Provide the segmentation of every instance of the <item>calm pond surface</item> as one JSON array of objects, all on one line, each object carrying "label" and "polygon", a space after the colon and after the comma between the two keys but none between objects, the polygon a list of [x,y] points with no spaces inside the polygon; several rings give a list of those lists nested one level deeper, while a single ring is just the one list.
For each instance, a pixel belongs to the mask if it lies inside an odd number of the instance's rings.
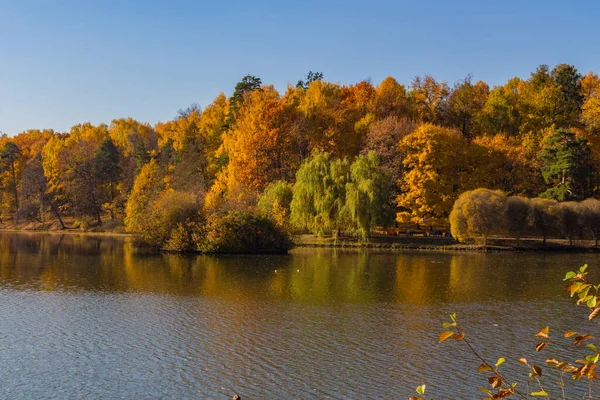
[{"label": "calm pond surface", "polygon": [[563,292],[564,272],[589,262],[592,278],[600,282],[597,254],[486,254],[464,253],[343,251],[326,249],[296,249],[286,256],[201,256],[151,255],[138,253],[128,238],[45,234],[0,234],[0,398],[15,399],[125,398],[130,399],[227,399],[237,392],[245,399],[294,398],[407,399],[421,382],[427,383],[427,398],[481,398],[478,388],[487,386],[485,375],[475,372],[479,363],[462,343],[446,342],[438,346],[437,337],[450,312],[456,312],[471,341],[488,359],[507,358],[502,368],[525,389],[527,368],[514,361],[523,356],[539,363],[556,354],[549,348],[535,355],[536,331],[551,324],[551,334],[571,330],[597,332],[597,324],[587,322],[587,313]]}]

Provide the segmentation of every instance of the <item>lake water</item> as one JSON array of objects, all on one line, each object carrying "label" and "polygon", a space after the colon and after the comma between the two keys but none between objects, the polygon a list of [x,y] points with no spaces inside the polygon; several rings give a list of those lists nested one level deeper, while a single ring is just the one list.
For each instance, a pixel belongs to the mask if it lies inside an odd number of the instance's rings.
[{"label": "lake water", "polygon": [[229,399],[237,392],[245,399],[299,398],[398,399],[410,397],[421,382],[428,384],[427,398],[481,398],[478,388],[487,386],[486,375],[475,372],[479,363],[461,342],[436,342],[449,313],[455,312],[468,337],[483,356],[493,361],[502,356],[508,359],[501,369],[520,382],[518,388],[526,391],[527,368],[514,361],[522,356],[543,365],[545,358],[565,354],[550,347],[536,355],[534,333],[549,324],[551,336],[569,330],[599,331],[595,322],[587,322],[587,312],[564,293],[562,279],[567,271],[589,262],[593,279],[600,283],[597,254],[486,254],[464,253],[343,251],[326,249],[295,249],[287,256],[198,256],[140,254],[126,237],[26,234],[0,234],[0,398],[15,399],[120,399]]}]

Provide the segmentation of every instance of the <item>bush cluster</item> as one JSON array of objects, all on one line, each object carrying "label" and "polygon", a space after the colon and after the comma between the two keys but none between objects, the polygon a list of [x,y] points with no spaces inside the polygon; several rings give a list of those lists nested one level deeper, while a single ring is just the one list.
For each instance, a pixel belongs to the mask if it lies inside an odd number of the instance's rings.
[{"label": "bush cluster", "polygon": [[450,217],[450,222],[452,235],[461,241],[468,239],[475,239],[480,240],[486,245],[489,235],[507,235],[518,240],[525,236],[531,236],[542,237],[545,242],[548,237],[557,237],[569,239],[571,245],[574,239],[594,239],[597,247],[600,236],[600,200],[590,198],[580,202],[557,202],[553,200],[541,198],[535,198],[531,199],[519,196],[508,196],[502,191],[483,189],[477,189],[472,191],[464,192],[454,204]]},{"label": "bush cluster", "polygon": [[139,233],[142,240],[147,244],[155,248],[173,251],[193,251],[194,245],[191,239],[191,233],[196,224],[202,221],[202,216],[198,210],[200,209],[198,199],[193,194],[189,193],[174,191],[162,192],[155,200],[149,203],[144,213],[139,214],[139,220],[135,222],[140,228]]},{"label": "bush cluster", "polygon": [[288,233],[270,219],[266,217],[238,211],[233,211],[221,216],[212,216],[203,229],[203,234],[198,237],[198,250],[207,253],[285,253],[293,246]]}]

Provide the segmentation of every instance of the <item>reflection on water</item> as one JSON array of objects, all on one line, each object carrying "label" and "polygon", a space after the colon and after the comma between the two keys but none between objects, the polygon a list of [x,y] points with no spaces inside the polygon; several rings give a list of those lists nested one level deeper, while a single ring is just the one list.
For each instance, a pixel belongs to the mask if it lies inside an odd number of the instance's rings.
[{"label": "reflection on water", "polygon": [[[584,263],[597,264],[598,255],[521,254],[407,253],[297,249],[284,256],[226,256],[222,257],[142,254],[124,237],[41,234],[1,234],[0,243],[0,361],[7,367],[0,370],[0,397],[23,398],[123,397],[128,398],[224,398],[238,392],[248,398],[288,397],[299,398],[408,398],[422,379],[428,383],[430,396],[476,397],[477,388],[485,385],[473,370],[478,364],[459,345],[436,345],[436,338],[446,314],[456,311],[477,344],[481,344],[490,357],[531,355],[532,330],[546,325],[571,328],[583,320],[562,293],[563,273]],[[508,370],[524,376],[518,367],[507,366]]]}]

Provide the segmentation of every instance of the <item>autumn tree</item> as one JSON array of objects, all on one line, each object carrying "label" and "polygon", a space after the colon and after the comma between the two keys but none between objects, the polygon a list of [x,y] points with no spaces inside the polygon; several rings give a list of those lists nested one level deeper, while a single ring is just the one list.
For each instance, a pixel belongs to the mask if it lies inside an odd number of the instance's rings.
[{"label": "autumn tree", "polygon": [[204,156],[207,162],[206,171],[206,175],[207,183],[212,184],[218,172],[225,167],[228,161],[226,153],[219,151],[223,142],[223,136],[228,127],[227,122],[228,109],[227,98],[222,92],[214,99],[212,103],[205,107],[197,124],[203,138],[202,142],[204,146]]},{"label": "autumn tree", "polygon": [[102,143],[96,152],[95,157],[95,161],[94,170],[98,184],[101,188],[100,192],[106,194],[106,203],[110,212],[111,219],[115,219],[114,206],[114,201],[117,195],[117,186],[121,173],[121,168],[119,164],[120,156],[116,147],[109,136]]},{"label": "autumn tree", "polygon": [[450,89],[446,82],[439,82],[429,75],[422,77],[416,77],[411,84],[411,90],[410,94],[414,100],[417,114],[419,120],[425,123],[431,123],[438,124],[442,122],[443,116],[447,109],[447,101],[450,94]]},{"label": "autumn tree", "polygon": [[522,131],[529,131],[533,132],[552,127],[561,128],[569,128],[579,125],[584,98],[581,85],[582,77],[572,65],[560,64],[550,71],[548,65],[540,65],[527,81],[522,83],[519,87],[519,111],[522,118]]},{"label": "autumn tree", "polygon": [[595,241],[595,246],[598,247],[598,242],[600,239],[600,200],[594,198],[590,198],[585,200],[580,203],[580,209],[581,219],[583,224],[583,228]]},{"label": "autumn tree", "polygon": [[400,84],[392,77],[386,77],[379,85],[376,89],[373,110],[373,112],[377,120],[382,120],[391,117],[395,117],[399,119],[404,119],[415,120],[415,108],[414,103],[410,97],[405,86]]},{"label": "autumn tree", "polygon": [[398,215],[398,220],[405,222],[420,222],[425,218],[433,224],[446,222],[455,201],[462,192],[479,188],[485,188],[497,180],[498,168],[490,162],[487,151],[479,145],[469,142],[457,131],[428,124],[424,124],[401,141],[400,146],[406,155],[403,162],[406,169],[402,184],[402,192],[397,199],[398,205],[401,209]]},{"label": "autumn tree", "polygon": [[573,201],[567,201],[565,202],[561,202],[556,205],[554,210],[555,214],[558,219],[561,234],[569,240],[569,245],[572,246],[574,239],[581,237],[584,228],[583,227],[580,209],[580,204]]},{"label": "autumn tree", "polygon": [[134,185],[126,205],[126,212],[125,223],[127,231],[133,233],[145,231],[144,230],[149,208],[152,202],[158,198],[165,187],[164,182],[164,175],[155,159],[144,165],[135,180]]},{"label": "autumn tree", "polygon": [[241,109],[236,126],[225,136],[224,147],[227,152],[229,159],[228,169],[235,175],[237,183],[261,190],[265,188],[268,183],[278,180],[292,180],[294,175],[302,160],[297,156],[294,138],[288,135],[288,129],[294,121],[294,110],[282,103],[279,95],[273,87],[267,87],[260,91],[256,91],[248,95],[246,102]]},{"label": "autumn tree", "polygon": [[88,123],[74,126],[68,135],[52,137],[45,146],[43,151],[44,171],[49,181],[50,191],[62,193],[71,211],[80,216],[92,216],[97,222],[101,224],[102,206],[107,195],[105,189],[101,186],[95,171],[96,165],[95,156],[102,143],[108,136],[108,130],[106,125],[94,126]]},{"label": "autumn tree", "polygon": [[504,192],[485,189],[478,189],[466,192],[461,195],[453,207],[450,218],[452,235],[458,238],[471,238],[482,237],[484,246],[490,234],[502,232],[504,225],[504,212],[506,205],[506,196]]},{"label": "autumn tree", "polygon": [[368,120],[363,120],[372,106],[372,99],[374,95],[374,88],[367,82],[363,82],[347,87],[342,87],[338,85],[322,81],[316,81],[308,87],[299,100],[297,108],[301,115],[310,150],[318,150],[331,153],[334,157],[355,157],[360,151],[363,140],[369,125]]},{"label": "autumn tree", "polygon": [[369,128],[361,154],[366,155],[370,152],[375,152],[378,157],[380,167],[390,178],[394,192],[396,192],[396,184],[398,186],[403,175],[404,168],[403,164],[404,154],[399,144],[403,138],[413,132],[419,126],[414,122],[406,118],[400,119],[394,116],[391,116],[375,122]]},{"label": "autumn tree", "polygon": [[473,84],[469,75],[465,79],[457,83],[454,87],[448,98],[448,105],[447,114],[445,117],[447,124],[459,130],[466,139],[470,140],[474,137],[482,134],[479,122],[481,112],[486,103],[489,92],[489,86],[481,81],[477,82]]},{"label": "autumn tree", "polygon": [[581,83],[583,102],[581,108],[581,119],[586,128],[589,132],[597,134],[600,130],[600,79],[598,75],[591,72],[581,79]]},{"label": "autumn tree", "polygon": [[225,152],[229,163],[219,174],[207,198],[207,207],[222,206],[237,208],[250,208],[254,206],[260,193],[272,182],[280,180],[292,181],[302,161],[302,153],[298,151],[298,137],[290,133],[296,122],[297,112],[293,106],[283,101],[276,90],[271,86],[247,94],[245,102],[240,109],[236,124],[223,136],[223,145],[220,151]]},{"label": "autumn tree", "polygon": [[521,120],[521,132],[538,132],[544,129],[553,127],[558,120],[557,115],[557,105],[559,104],[561,95],[559,87],[555,83],[547,65],[540,65],[527,81],[522,82],[519,86],[518,107]]},{"label": "autumn tree", "polygon": [[0,153],[0,172],[7,177],[2,179],[2,180],[5,191],[10,192],[12,197],[12,210],[13,212],[19,209],[18,183],[17,174],[17,164],[22,155],[21,151],[17,145],[11,141],[6,141]]},{"label": "autumn tree", "polygon": [[489,134],[499,134],[503,133],[514,137],[519,134],[521,123],[521,112],[519,102],[520,90],[523,81],[519,78],[512,78],[504,85],[493,88],[490,92],[480,114],[479,121],[484,131]]},{"label": "autumn tree", "polygon": [[520,196],[511,196],[506,199],[504,214],[505,225],[509,234],[516,239],[518,244],[521,237],[529,231],[532,215],[532,207],[531,202],[528,198]]},{"label": "autumn tree", "polygon": [[235,122],[241,105],[244,101],[244,96],[249,93],[255,90],[260,90],[262,85],[262,80],[255,76],[247,75],[243,77],[241,81],[236,84],[233,95],[231,97],[229,103],[229,111],[227,121],[227,125],[228,127],[232,126]]},{"label": "autumn tree", "polygon": [[164,191],[148,202],[144,212],[144,217],[136,222],[140,224],[138,232],[145,243],[155,248],[176,251],[191,251],[195,249],[193,234],[197,228],[195,224],[203,220],[198,212],[201,208],[198,197],[191,193],[176,191]]},{"label": "autumn tree", "polygon": [[201,114],[202,110],[200,106],[196,103],[193,103],[184,109],[179,109],[175,118],[176,120],[182,118],[186,118],[192,114],[194,113]]},{"label": "autumn tree", "polygon": [[560,226],[561,222],[559,217],[556,212],[557,201],[553,200],[541,198],[531,198],[532,214],[531,225],[534,232],[535,233],[543,236],[543,243],[545,246],[547,237],[555,234],[560,231]]},{"label": "autumn tree", "polygon": [[535,196],[545,189],[545,183],[540,173],[540,162],[537,157],[539,150],[537,146],[531,146],[524,140],[505,134],[498,134],[494,135],[488,135],[476,138],[473,143],[483,148],[487,153],[487,163],[494,166],[496,172],[488,181],[488,186],[497,189],[513,194],[519,194],[531,197]]},{"label": "autumn tree", "polygon": [[116,193],[116,197],[113,202],[115,211],[123,215],[126,201],[133,186],[134,179],[144,165],[150,160],[151,156],[157,154],[159,138],[156,130],[148,124],[142,123],[130,118],[114,119],[109,126],[109,135],[119,154],[119,164],[120,174],[119,179],[115,186]]},{"label": "autumn tree", "polygon": [[324,76],[322,72],[317,72],[309,71],[305,78],[305,80],[299,80],[296,85],[296,87],[301,89],[306,90],[311,83],[318,80],[323,80]]},{"label": "autumn tree", "polygon": [[23,200],[18,211],[19,217],[44,223],[46,222],[45,214],[48,211],[52,212],[59,222],[62,229],[66,228],[61,215],[59,207],[48,188],[47,180],[44,174],[41,153],[38,153],[24,165],[22,174],[21,197]]}]

